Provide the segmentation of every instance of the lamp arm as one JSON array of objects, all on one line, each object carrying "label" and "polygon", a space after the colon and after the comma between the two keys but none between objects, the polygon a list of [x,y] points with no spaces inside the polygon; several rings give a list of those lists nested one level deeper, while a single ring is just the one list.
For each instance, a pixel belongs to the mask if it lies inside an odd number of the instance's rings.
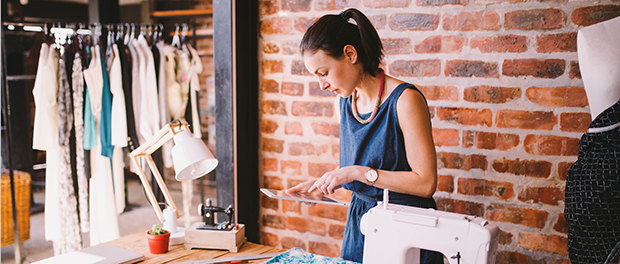
[{"label": "lamp arm", "polygon": [[140,179],[148,199],[150,203],[153,207],[157,216],[162,223],[163,223],[165,219],[164,218],[163,213],[159,207],[158,203],[150,185],[142,168],[138,161],[138,157],[132,152],[130,156],[131,159],[134,164],[138,169],[138,175]]},{"label": "lamp arm", "polygon": [[180,216],[179,212],[165,183],[154,162],[152,156],[148,155],[147,158],[147,163],[149,166],[159,186],[163,193],[164,197],[166,201],[176,212],[176,217],[179,218]]}]

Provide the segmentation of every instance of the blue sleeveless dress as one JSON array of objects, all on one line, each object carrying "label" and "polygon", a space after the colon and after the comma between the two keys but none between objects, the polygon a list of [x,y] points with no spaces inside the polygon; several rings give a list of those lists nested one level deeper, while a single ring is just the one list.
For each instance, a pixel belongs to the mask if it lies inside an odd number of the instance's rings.
[{"label": "blue sleeveless dress", "polygon": [[[341,115],[340,126],[340,167],[355,165],[367,166],[375,169],[391,171],[411,171],[405,151],[405,144],[403,134],[398,121],[396,103],[405,89],[414,89],[419,92],[417,88],[411,84],[403,83],[396,87],[380,107],[376,116],[369,124],[364,125],[358,122],[352,114],[351,102],[345,98],[340,98],[340,111]],[[358,262],[363,262],[364,236],[360,230],[361,216],[383,199],[383,190],[358,181],[354,181],[343,185],[345,189],[352,191],[351,201],[348,212],[341,253],[341,258]],[[389,197],[391,203],[427,208],[437,208],[433,198],[424,198],[402,193],[390,192]],[[422,250],[420,263],[424,264],[435,263],[443,263],[443,255],[437,252]],[[371,113],[359,114],[364,119],[370,118]]]}]

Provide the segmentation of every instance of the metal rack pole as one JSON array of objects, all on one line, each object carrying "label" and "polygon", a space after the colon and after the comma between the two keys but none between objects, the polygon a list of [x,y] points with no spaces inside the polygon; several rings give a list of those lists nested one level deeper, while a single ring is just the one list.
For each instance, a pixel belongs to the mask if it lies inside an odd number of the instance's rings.
[{"label": "metal rack pole", "polygon": [[10,102],[9,95],[10,94],[8,85],[6,63],[6,48],[2,40],[4,40],[4,29],[1,29],[0,41],[2,46],[2,88],[3,93],[2,99],[4,108],[3,115],[5,123],[7,139],[6,144],[8,156],[8,166],[10,181],[10,186],[12,206],[12,212],[14,232],[15,262],[20,264],[23,262],[22,257],[22,250],[20,242],[18,225],[17,216],[17,212],[15,196],[15,188],[12,158],[12,153],[11,116],[11,109],[9,103]]}]

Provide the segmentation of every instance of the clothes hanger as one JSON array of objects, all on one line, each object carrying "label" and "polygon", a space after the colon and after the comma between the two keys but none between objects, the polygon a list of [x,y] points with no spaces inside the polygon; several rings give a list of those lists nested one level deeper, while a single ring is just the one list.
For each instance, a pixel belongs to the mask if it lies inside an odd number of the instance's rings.
[{"label": "clothes hanger", "polygon": [[129,44],[130,38],[130,30],[131,28],[129,23],[126,23],[123,25],[127,27],[126,31],[126,35],[124,37],[124,44],[127,45]]},{"label": "clothes hanger", "polygon": [[171,45],[174,47],[178,48],[176,49],[180,48],[180,44],[179,31],[179,25],[177,24],[175,24],[175,32],[173,36]]}]

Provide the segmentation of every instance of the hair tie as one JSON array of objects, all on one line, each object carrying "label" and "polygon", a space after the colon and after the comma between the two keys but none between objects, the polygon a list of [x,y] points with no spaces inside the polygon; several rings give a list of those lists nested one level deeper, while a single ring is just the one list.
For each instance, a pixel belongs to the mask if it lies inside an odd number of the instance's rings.
[{"label": "hair tie", "polygon": [[346,10],[344,11],[342,11],[339,15],[346,21],[344,22],[348,22],[349,18],[347,15],[347,10]]}]

